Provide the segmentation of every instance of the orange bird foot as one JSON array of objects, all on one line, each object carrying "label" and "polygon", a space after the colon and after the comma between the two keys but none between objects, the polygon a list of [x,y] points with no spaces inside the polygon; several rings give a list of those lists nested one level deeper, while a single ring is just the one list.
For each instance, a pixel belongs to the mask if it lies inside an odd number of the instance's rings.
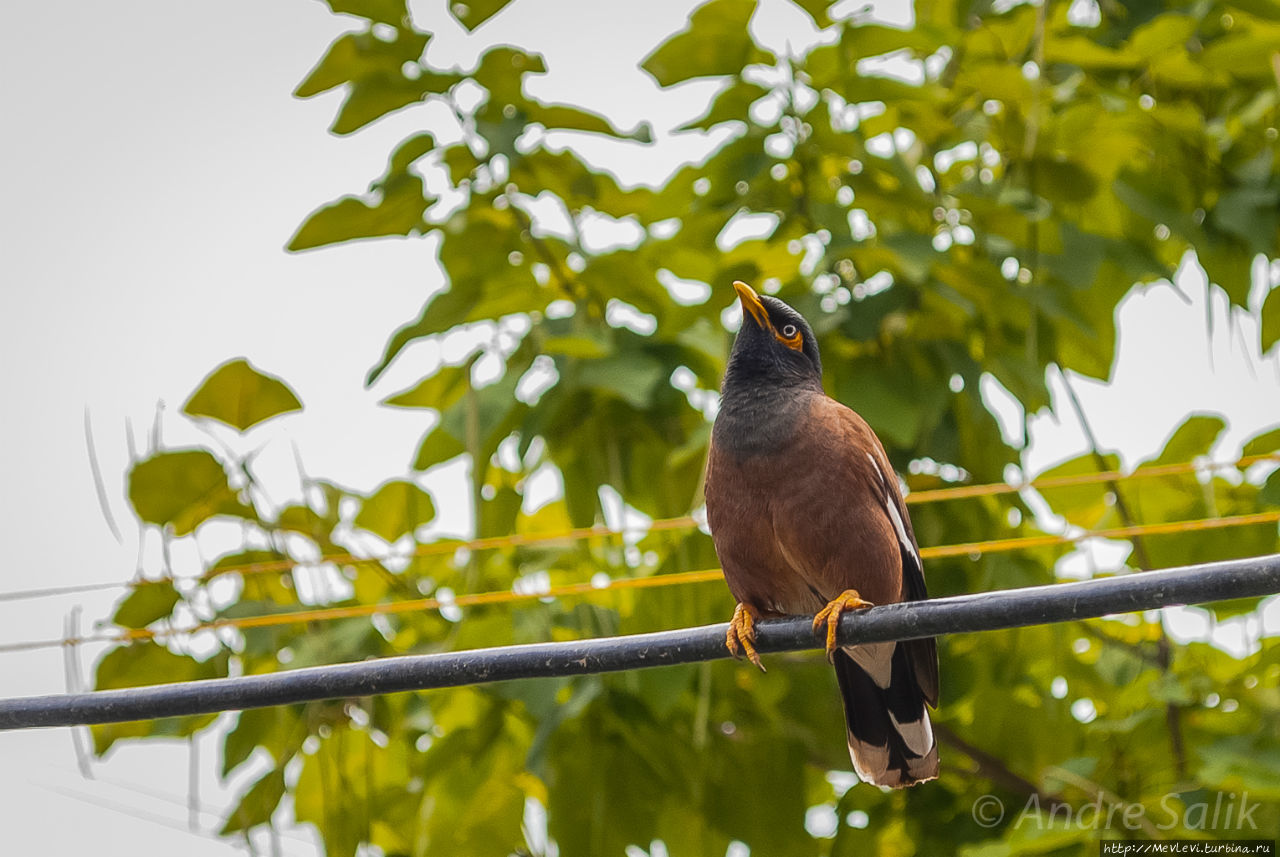
[{"label": "orange bird foot", "polygon": [[834,653],[837,648],[837,632],[841,615],[848,610],[869,608],[875,605],[862,599],[856,590],[849,589],[843,592],[829,603],[815,615],[813,622],[813,631],[818,632],[822,625],[826,624],[826,638],[825,649],[828,660],[834,662]]},{"label": "orange bird foot", "polygon": [[754,646],[756,638],[755,623],[760,617],[759,613],[751,607],[739,602],[737,605],[726,634],[726,647],[735,659],[740,658],[744,652],[749,660],[763,672],[766,671]]}]

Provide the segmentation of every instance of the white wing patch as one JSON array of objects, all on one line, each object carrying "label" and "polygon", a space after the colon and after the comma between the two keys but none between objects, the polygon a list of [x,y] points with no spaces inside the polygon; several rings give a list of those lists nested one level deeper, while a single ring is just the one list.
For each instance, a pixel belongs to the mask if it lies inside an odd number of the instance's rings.
[{"label": "white wing patch", "polygon": [[893,524],[903,550],[915,559],[917,566],[923,565],[912,541],[908,534],[896,501],[890,490],[885,475],[871,453],[866,453],[867,457],[876,473],[880,481],[883,492],[883,502]]},{"label": "white wing patch", "polygon": [[922,706],[920,720],[900,723],[891,711],[887,712],[895,729],[901,736],[909,749],[918,756],[926,756],[934,746],[934,737],[929,716]]},{"label": "white wing patch", "polygon": [[853,647],[844,647],[843,651],[851,657],[872,679],[875,684],[882,690],[890,686],[892,678],[892,658],[898,644],[894,642],[864,644]]},{"label": "white wing patch", "polygon": [[889,777],[889,751],[887,745],[874,745],[857,739],[848,732],[848,745],[855,772],[863,782],[874,784],[884,783]]}]

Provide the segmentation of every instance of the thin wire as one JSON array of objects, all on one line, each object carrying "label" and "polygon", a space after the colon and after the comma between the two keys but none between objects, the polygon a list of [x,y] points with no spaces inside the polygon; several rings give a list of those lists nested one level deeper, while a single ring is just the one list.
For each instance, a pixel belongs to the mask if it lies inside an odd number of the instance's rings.
[{"label": "thin wire", "polygon": [[[459,595],[449,599],[426,598],[371,604],[359,604],[210,620],[186,628],[128,629],[116,633],[0,645],[0,653],[96,642],[121,643],[191,635],[203,631],[227,628],[248,629],[423,611],[449,607],[506,604],[615,590],[649,588],[708,582],[721,579],[722,569],[715,568],[645,577],[615,579],[602,586],[589,582],[567,584],[536,592],[502,590]],[[1139,536],[1194,532],[1280,522],[1280,510],[1235,516],[1146,524],[1062,534],[1050,534],[921,548],[921,558],[926,559],[1008,552],[1021,549],[1078,543],[1089,539],[1123,539]]]},{"label": "thin wire", "polygon": [[20,600],[117,588],[135,589],[147,586],[182,581],[205,582],[223,574],[237,573],[246,576],[333,564],[348,566],[372,565],[397,560],[411,560],[427,556],[448,554],[461,550],[475,551],[500,548],[550,544],[556,542],[581,541],[597,537],[616,537],[642,529],[646,532],[691,528],[699,525],[692,516],[658,519],[645,526],[615,530],[601,524],[544,534],[514,534],[465,540],[450,540],[418,545],[412,552],[379,557],[360,557],[345,553],[325,554],[315,559],[301,560],[289,558],[213,567],[198,575],[188,578],[171,577],[143,578],[122,582],[98,583],[0,593],[0,601]]},{"label": "thin wire", "polygon": [[1233,462],[1182,462],[1163,465],[1144,466],[1137,470],[1130,472],[1115,470],[1051,477],[1044,477],[1017,483],[997,483],[926,490],[913,492],[905,498],[908,504],[933,502],[1020,492],[1025,489],[1043,490],[1108,482],[1124,483],[1149,478],[1190,473],[1205,470],[1244,469],[1258,462],[1280,460],[1280,453],[1267,453],[1243,457]]},{"label": "thin wire", "polygon": [[1280,522],[1280,510],[1242,515],[1150,524],[1143,524],[1089,531],[1073,534],[1052,534],[940,546],[921,549],[921,557],[950,557],[971,554],[980,554],[1080,542],[1091,539],[1128,539],[1136,536],[1172,534]]},{"label": "thin wire", "polygon": [[84,637],[24,642],[0,645],[0,653],[96,642],[129,642],[195,634],[200,631],[227,628],[244,629],[422,611],[454,606],[459,607],[520,602],[611,590],[635,589],[702,582],[721,579],[720,568],[709,569],[638,578],[625,578],[613,580],[603,586],[585,582],[561,585],[539,592],[519,592],[504,590],[459,595],[449,599],[425,598],[374,604],[352,605],[212,620],[181,629],[127,629],[118,633],[89,635]]},{"label": "thin wire", "polygon": [[[511,547],[531,546],[625,535],[631,528],[617,530],[597,525],[541,534],[514,534],[465,540],[435,542],[418,546],[408,554],[379,557],[358,557],[346,552],[323,555],[313,560],[281,559],[215,567],[191,578],[143,578],[130,581],[73,585],[6,592],[0,592],[0,602],[31,599],[121,588],[132,589],[184,579],[201,583],[223,574],[251,575],[333,564],[357,567],[382,563],[391,560],[408,560],[466,550],[474,551]],[[997,483],[924,490],[909,493],[904,499],[910,505],[1021,492],[1026,489],[1041,490],[1110,482],[1125,483],[1142,479],[1195,472],[1245,468],[1259,462],[1280,460],[1280,453],[1268,453],[1243,457],[1233,462],[1184,462],[1144,467],[1127,474],[1118,470],[1053,477],[1044,477],[1020,483]],[[699,523],[692,515],[653,520],[648,526],[633,528],[649,532],[695,528]]]}]

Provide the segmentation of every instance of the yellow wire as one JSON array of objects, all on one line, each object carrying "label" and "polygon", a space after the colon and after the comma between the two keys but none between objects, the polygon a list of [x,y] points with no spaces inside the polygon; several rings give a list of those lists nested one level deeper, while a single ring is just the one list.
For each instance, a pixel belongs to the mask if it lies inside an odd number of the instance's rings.
[{"label": "yellow wire", "polygon": [[[1,645],[0,652],[14,651],[91,642],[128,642],[191,634],[206,630],[256,628],[437,609],[448,606],[461,607],[512,603],[623,589],[633,589],[701,583],[720,579],[722,572],[717,568],[645,577],[616,579],[603,586],[585,582],[561,585],[542,592],[527,593],[505,590],[459,595],[450,600],[427,598],[372,604],[351,605],[213,620],[182,629],[128,629],[119,633]],[[922,548],[920,554],[925,559],[1007,552],[1021,549],[1076,543],[1090,539],[1121,539],[1139,536],[1191,532],[1280,522],[1280,510],[1233,516],[1137,525],[1088,531],[1074,534],[1049,534]]]},{"label": "yellow wire", "polygon": [[[1144,468],[1127,475],[1118,470],[1045,478],[1019,484],[999,483],[925,490],[908,494],[905,499],[909,505],[1018,492],[1029,487],[1039,490],[1116,481],[1125,481],[1192,472],[1201,469],[1243,468],[1259,461],[1280,457],[1275,454],[1247,456],[1231,463],[1199,465],[1194,461]],[[446,541],[420,545],[404,558],[417,558],[451,553],[461,549],[472,551],[538,545],[624,535],[625,532],[598,525],[542,534],[516,534],[479,538],[463,541]],[[316,560],[301,562],[289,559],[225,566],[207,571],[195,579],[204,581],[221,574],[233,572],[252,574],[288,570],[295,567],[326,564],[361,565],[383,562],[390,557],[356,557],[344,553],[323,556]],[[654,520],[644,529],[648,532],[695,528],[699,523],[691,515]],[[141,584],[153,581],[137,581]]]},{"label": "yellow wire", "polygon": [[1183,474],[1200,470],[1243,469],[1261,461],[1280,459],[1280,454],[1268,453],[1243,457],[1233,462],[1208,463],[1186,462],[1147,466],[1128,473],[1118,470],[1039,478],[1023,483],[997,483],[926,490],[909,493],[905,499],[908,504],[933,502],[1019,492],[1029,487],[1038,491],[1106,482],[1126,482],[1163,476]]},{"label": "yellow wire", "polygon": [[[391,559],[412,559],[451,553],[461,549],[474,551],[510,547],[542,545],[601,537],[617,537],[625,532],[598,525],[548,533],[518,534],[453,541],[443,541],[420,545],[408,554],[397,557],[358,557],[345,552],[325,555],[313,560],[281,559],[215,567],[193,578],[197,582],[205,582],[221,574],[234,573],[252,575],[332,563],[357,567],[381,563]],[[1141,479],[1195,472],[1202,470],[1242,469],[1260,461],[1280,459],[1280,454],[1270,453],[1243,457],[1233,462],[1208,463],[1184,462],[1144,467],[1130,473],[1116,470],[1037,479],[1022,483],[998,483],[952,487],[911,492],[905,499],[909,505],[1021,492],[1028,488],[1042,490],[1110,482],[1124,483]],[[171,583],[176,579],[168,576],[159,578],[143,578],[129,582],[91,584],[20,591],[0,594],[0,600],[13,600],[67,594],[119,587],[132,589],[154,584]],[[644,530],[650,532],[693,528],[699,524],[691,515],[653,520]]]},{"label": "yellow wire", "polygon": [[1274,511],[1233,516],[1151,524],[1144,524],[1082,532],[1078,534],[1048,534],[924,548],[920,551],[922,558],[937,558],[990,553],[1078,542],[1096,538],[1111,539],[1124,539],[1142,535],[1157,535],[1280,522],[1280,511]]}]

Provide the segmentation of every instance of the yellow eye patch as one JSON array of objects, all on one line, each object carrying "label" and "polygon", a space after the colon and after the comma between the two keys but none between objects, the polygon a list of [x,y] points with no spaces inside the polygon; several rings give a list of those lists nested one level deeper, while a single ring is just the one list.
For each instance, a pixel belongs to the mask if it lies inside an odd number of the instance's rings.
[{"label": "yellow eye patch", "polygon": [[791,325],[785,326],[794,330],[794,334],[789,337],[785,336],[775,328],[774,335],[777,340],[793,350],[800,351],[803,346],[803,335],[800,330]]}]

